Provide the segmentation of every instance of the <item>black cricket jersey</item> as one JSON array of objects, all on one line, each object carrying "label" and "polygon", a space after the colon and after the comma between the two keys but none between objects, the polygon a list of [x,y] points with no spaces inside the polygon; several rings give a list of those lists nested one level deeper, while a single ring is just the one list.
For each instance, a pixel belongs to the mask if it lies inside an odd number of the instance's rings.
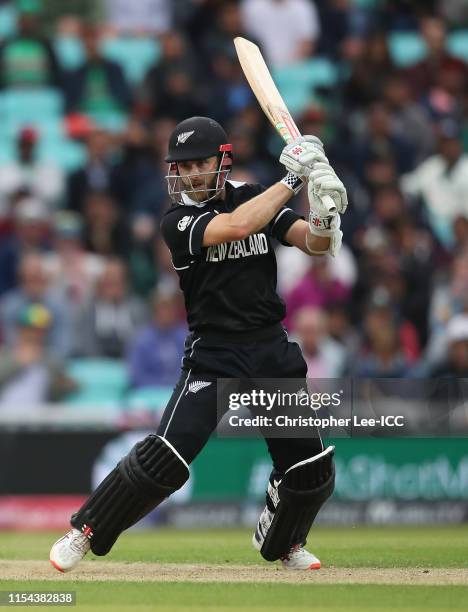
[{"label": "black cricket jersey", "polygon": [[281,321],[285,315],[285,304],[276,292],[277,274],[276,258],[271,240],[271,236],[290,247],[284,240],[284,236],[293,223],[301,217],[285,205],[266,227],[245,239],[206,247],[202,245],[205,228],[217,214],[231,212],[237,207],[265,190],[263,186],[231,181],[226,181],[225,200],[211,200],[204,205],[186,204],[176,204],[166,212],[161,222],[161,228],[164,239],[171,252],[173,264],[180,278],[180,286],[184,295],[189,328],[193,332],[246,332],[267,327]]}]

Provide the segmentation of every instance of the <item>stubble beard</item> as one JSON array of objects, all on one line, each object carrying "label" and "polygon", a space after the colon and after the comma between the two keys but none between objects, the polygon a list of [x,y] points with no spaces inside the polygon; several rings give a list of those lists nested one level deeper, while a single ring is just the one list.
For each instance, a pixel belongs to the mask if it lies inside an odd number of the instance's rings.
[{"label": "stubble beard", "polygon": [[[217,176],[209,176],[206,181],[203,179],[200,185],[194,186],[192,178],[192,185],[187,179],[187,182],[183,181],[185,192],[189,198],[198,202],[206,200],[214,195],[213,191],[215,183]],[[191,190],[193,186],[196,191]]]}]

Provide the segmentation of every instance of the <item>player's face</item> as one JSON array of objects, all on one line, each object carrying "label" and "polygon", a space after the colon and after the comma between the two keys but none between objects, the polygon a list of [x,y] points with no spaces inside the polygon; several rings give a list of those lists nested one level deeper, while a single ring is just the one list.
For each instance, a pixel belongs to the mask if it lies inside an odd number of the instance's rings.
[{"label": "player's face", "polygon": [[178,171],[183,183],[185,191],[190,198],[200,202],[209,198],[213,192],[207,190],[215,188],[215,182],[217,178],[218,160],[218,156],[213,156],[205,159],[189,161],[178,162]]}]

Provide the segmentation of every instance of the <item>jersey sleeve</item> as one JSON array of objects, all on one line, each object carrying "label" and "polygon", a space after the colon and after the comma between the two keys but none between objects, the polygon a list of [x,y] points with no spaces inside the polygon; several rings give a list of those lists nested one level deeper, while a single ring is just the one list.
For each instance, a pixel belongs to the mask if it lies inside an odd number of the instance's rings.
[{"label": "jersey sleeve", "polygon": [[[276,239],[282,244],[286,246],[292,246],[283,239],[285,235],[294,222],[300,219],[304,219],[304,217],[296,213],[289,206],[283,206],[268,224],[268,228],[270,235]],[[250,184],[245,186],[245,190],[242,201],[245,201],[254,197],[262,193],[268,188],[260,184]],[[248,194],[248,198],[246,198],[246,193]]]},{"label": "jersey sleeve", "polygon": [[293,246],[284,240],[284,236],[292,225],[299,219],[304,219],[304,217],[298,214],[289,207],[283,206],[270,223],[270,234],[285,246]]},{"label": "jersey sleeve", "polygon": [[205,230],[210,221],[217,215],[214,211],[208,211],[189,209],[181,207],[169,211],[163,218],[161,224],[161,229],[163,237],[172,254],[173,262],[176,269],[181,266],[185,265],[200,255]]}]

